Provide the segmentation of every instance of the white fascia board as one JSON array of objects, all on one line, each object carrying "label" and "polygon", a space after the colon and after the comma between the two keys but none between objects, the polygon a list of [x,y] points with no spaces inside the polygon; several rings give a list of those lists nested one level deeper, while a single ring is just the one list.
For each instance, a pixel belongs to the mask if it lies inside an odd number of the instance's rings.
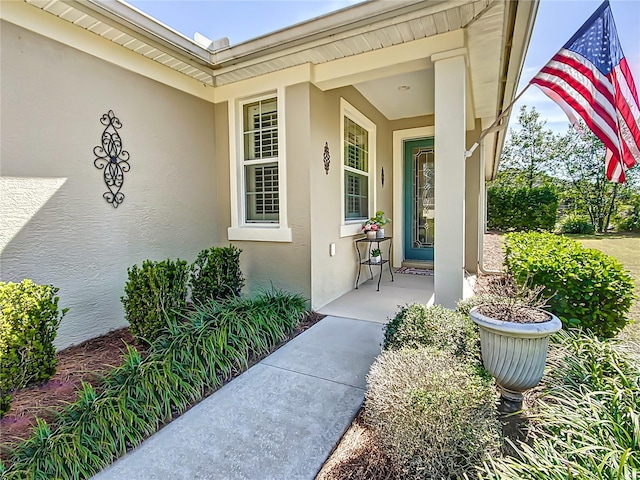
[{"label": "white fascia board", "polygon": [[217,103],[250,97],[261,94],[266,91],[274,90],[283,87],[311,81],[312,75],[312,64],[304,64],[274,72],[258,76],[221,86],[215,86],[214,101]]},{"label": "white fascia board", "polygon": [[283,50],[298,45],[306,44],[319,38],[331,37],[345,31],[350,31],[358,27],[364,27],[371,28],[372,23],[378,22],[428,8],[434,12],[449,8],[458,4],[466,4],[469,0],[423,0],[419,1],[411,0],[402,0],[388,1],[374,0],[361,3],[303,22],[282,29],[254,39],[247,41],[214,54],[215,63],[219,65],[257,57],[263,57],[266,52]]},{"label": "white fascia board", "polygon": [[82,2],[75,0],[67,0],[66,3],[82,11],[90,10],[90,14],[97,13],[127,27],[164,44],[172,47],[180,52],[200,61],[211,68],[211,52],[199,45],[194,41],[138,9],[121,0],[106,1],[92,0],[86,0]]},{"label": "white fascia board", "polygon": [[[465,47],[465,37],[463,29],[454,31],[385,48],[316,65],[313,69],[313,83],[322,90],[326,90],[354,84],[381,77],[388,76],[391,72],[395,74],[429,68],[433,65],[430,59],[436,53]],[[388,69],[397,69],[393,71]]]},{"label": "white fascia board", "polygon": [[[524,65],[526,55],[531,38],[539,5],[539,0],[518,0],[515,16],[513,34],[511,38],[509,58],[504,59],[507,64],[507,72],[503,98],[499,99],[499,112],[509,106],[515,97],[517,88]],[[492,180],[497,173],[500,158],[507,132],[506,127],[497,133],[495,146],[492,155],[487,158],[487,163],[490,167]],[[506,36],[509,33],[505,31],[505,39],[503,43],[503,51],[506,58],[506,50],[508,43]],[[510,111],[504,120],[508,124],[511,113]]]},{"label": "white fascia board", "polygon": [[2,3],[0,10],[0,18],[8,22],[98,58],[176,89],[213,103],[214,99],[214,88],[172,69],[109,40],[77,26],[45,11],[23,2],[8,1]]}]

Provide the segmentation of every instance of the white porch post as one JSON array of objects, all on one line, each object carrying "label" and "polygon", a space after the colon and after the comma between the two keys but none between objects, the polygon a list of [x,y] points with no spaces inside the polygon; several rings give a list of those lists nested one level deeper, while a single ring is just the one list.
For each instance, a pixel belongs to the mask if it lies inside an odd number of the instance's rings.
[{"label": "white porch post", "polygon": [[465,56],[466,50],[461,49],[453,51],[441,53],[431,56],[435,70],[435,228],[434,255],[434,283],[435,303],[448,308],[454,308],[457,301],[463,296],[464,266],[465,154],[465,87],[466,75]]}]

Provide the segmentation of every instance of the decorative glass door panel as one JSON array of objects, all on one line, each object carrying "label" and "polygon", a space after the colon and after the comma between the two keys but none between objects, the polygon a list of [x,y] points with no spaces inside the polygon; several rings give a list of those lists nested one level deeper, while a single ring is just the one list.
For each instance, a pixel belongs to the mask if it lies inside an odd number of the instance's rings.
[{"label": "decorative glass door panel", "polygon": [[405,240],[405,258],[412,260],[433,260],[435,217],[435,156],[433,138],[405,142],[405,186],[405,230],[404,234]]}]

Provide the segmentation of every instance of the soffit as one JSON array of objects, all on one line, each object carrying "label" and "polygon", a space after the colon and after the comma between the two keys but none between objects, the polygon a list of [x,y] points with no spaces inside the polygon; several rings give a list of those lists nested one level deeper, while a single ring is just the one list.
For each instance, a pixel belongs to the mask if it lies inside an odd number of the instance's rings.
[{"label": "soffit", "polygon": [[[101,13],[101,7],[93,5],[88,2],[53,0],[24,0],[29,4],[97,35],[107,40],[122,46],[138,54],[213,87],[212,65],[210,65],[207,58],[197,58],[204,55],[189,54],[189,48],[184,48],[182,52],[177,48],[172,48],[169,42],[160,35],[144,35],[134,29],[129,28],[120,21],[109,16],[106,6]],[[159,30],[164,31],[181,43],[195,50],[199,48],[194,42],[141,13],[140,17],[146,19]],[[112,2],[113,6],[123,6]],[[203,52],[209,57],[209,52]],[[127,10],[134,10],[127,6]]]},{"label": "soffit", "polygon": [[[385,2],[389,5],[397,4],[397,12],[389,11],[381,19],[367,18],[361,25],[354,20],[347,29],[338,27],[308,36],[303,44],[295,45],[269,45],[268,38],[255,40],[256,46],[255,51],[248,50],[245,44],[215,53],[214,57],[219,68],[214,72],[216,85],[224,85],[258,76],[275,71],[307,63],[316,65],[348,57],[461,29],[467,26],[485,10],[495,0],[452,0],[448,1],[434,0],[425,0],[418,2]],[[235,49],[242,49],[243,55],[237,57],[233,54]],[[409,6],[411,11],[403,13]],[[260,43],[266,44],[261,48]]]}]

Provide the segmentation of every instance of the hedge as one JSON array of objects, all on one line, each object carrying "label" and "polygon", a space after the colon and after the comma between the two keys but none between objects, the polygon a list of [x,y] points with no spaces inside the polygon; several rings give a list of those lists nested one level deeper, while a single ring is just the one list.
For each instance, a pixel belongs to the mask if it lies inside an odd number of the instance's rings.
[{"label": "hedge", "polygon": [[619,261],[595,249],[587,249],[576,241],[565,237],[541,233],[512,233],[505,236],[505,264],[507,269],[519,283],[544,286],[543,295],[549,298],[548,308],[560,318],[565,328],[580,327],[599,337],[612,337],[628,323],[627,315],[634,299],[634,284],[631,276]]},{"label": "hedge", "polygon": [[553,230],[556,221],[558,206],[558,196],[551,187],[520,188],[510,186],[494,185],[487,190],[487,222],[488,228],[504,231],[520,231]]}]

